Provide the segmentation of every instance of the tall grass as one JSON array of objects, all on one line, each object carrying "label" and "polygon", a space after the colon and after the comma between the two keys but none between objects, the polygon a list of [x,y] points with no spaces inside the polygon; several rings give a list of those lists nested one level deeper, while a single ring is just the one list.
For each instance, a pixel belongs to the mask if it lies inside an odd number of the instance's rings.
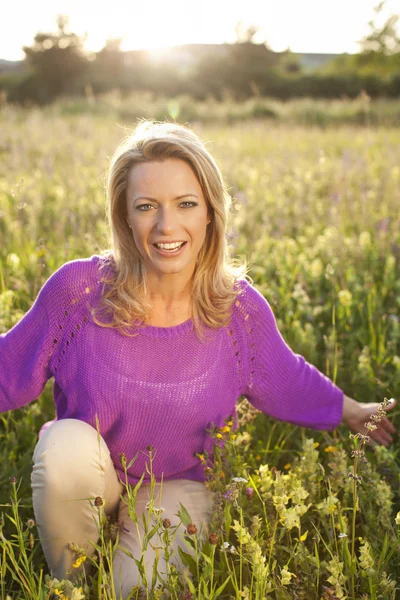
[{"label": "tall grass", "polygon": [[[248,257],[254,282],[270,301],[283,334],[291,347],[326,373],[351,396],[361,401],[380,401],[397,395],[400,383],[400,210],[400,149],[398,132],[393,128],[351,126],[325,129],[258,120],[226,126],[197,123],[194,127],[209,144],[225,174],[234,199],[229,234],[233,252]],[[210,432],[216,442],[217,465],[208,464],[207,457],[201,457],[215,498],[211,535],[204,543],[198,535],[188,533],[189,517],[182,510],[180,530],[189,546],[185,558],[191,576],[181,580],[175,572],[160,574],[148,596],[157,599],[168,589],[172,598],[385,598],[395,599],[399,576],[399,464],[397,442],[390,448],[363,446],[341,428],[333,433],[305,431],[270,419],[243,406],[240,412],[241,428],[235,433],[228,423],[223,430]],[[60,105],[44,111],[33,110],[25,112],[5,106],[0,114],[0,331],[5,331],[23,316],[45,279],[64,261],[88,255],[107,246],[103,185],[107,161],[126,128],[133,127],[137,114],[125,118],[98,109],[74,115]],[[118,521],[107,522],[99,505],[99,540],[91,569],[84,569],[74,584],[49,578],[33,518],[29,480],[33,450],[41,424],[55,415],[49,385],[37,402],[23,409],[0,416],[0,499],[2,514],[0,541],[0,593],[2,598],[112,598],[112,552],[118,542]],[[168,538],[173,534],[160,517],[154,536],[168,554]],[[76,548],[77,565],[84,555]],[[399,425],[397,409],[392,418]]]}]

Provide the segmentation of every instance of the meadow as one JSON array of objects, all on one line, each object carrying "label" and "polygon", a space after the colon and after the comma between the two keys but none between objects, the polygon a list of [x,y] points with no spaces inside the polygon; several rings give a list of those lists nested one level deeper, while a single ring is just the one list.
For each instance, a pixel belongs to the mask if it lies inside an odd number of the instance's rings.
[{"label": "meadow", "polygon": [[[301,119],[193,118],[192,127],[206,141],[222,169],[233,199],[228,237],[234,255],[247,259],[251,278],[270,303],[287,344],[335,381],[349,396],[367,403],[397,396],[400,386],[400,132],[392,123],[374,125],[371,120],[349,123],[348,114],[375,114],[376,107],[361,99],[358,106],[343,104],[335,108],[344,118],[324,119],[322,127]],[[210,432],[216,442],[216,462],[207,470],[208,486],[217,494],[210,536],[205,541],[189,526],[191,518],[182,510],[180,527],[186,530],[188,553],[181,556],[191,574],[182,583],[173,567],[159,577],[149,598],[164,598],[167,589],[172,599],[304,599],[396,599],[400,592],[400,477],[399,438],[388,448],[373,446],[342,427],[332,432],[318,432],[275,421],[239,401],[239,428],[235,433],[229,421],[224,428]],[[51,108],[25,110],[3,105],[0,112],[0,333],[8,330],[25,314],[45,280],[64,262],[108,248],[105,214],[104,179],[108,161],[119,141],[135,124],[138,115],[99,106],[91,102],[84,107],[65,102]],[[31,458],[41,424],[55,417],[50,382],[39,399],[23,409],[0,415],[0,599],[116,599],[112,581],[112,555],[118,540],[118,521],[106,520],[99,505],[99,541],[93,561],[76,547],[76,582],[51,580],[40,546],[32,508],[30,486]],[[143,543],[159,545],[168,556],[171,536],[176,534],[152,506]],[[182,104],[169,105],[170,117],[185,122]],[[390,419],[400,428],[400,408],[395,408]],[[135,489],[127,489],[127,498],[134,504]],[[146,117],[161,116],[147,108]],[[312,113],[312,102],[308,102],[306,114]]]}]

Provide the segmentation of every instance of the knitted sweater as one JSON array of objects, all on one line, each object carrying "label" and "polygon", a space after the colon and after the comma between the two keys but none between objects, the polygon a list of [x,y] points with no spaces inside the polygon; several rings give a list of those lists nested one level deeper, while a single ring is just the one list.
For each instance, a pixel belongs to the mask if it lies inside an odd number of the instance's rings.
[{"label": "knitted sweater", "polygon": [[192,320],[170,327],[142,326],[134,337],[124,335],[117,329],[102,327],[93,322],[90,310],[98,304],[103,287],[100,256],[68,262],[52,275],[42,288],[34,304],[21,321],[7,333],[0,335],[0,412],[18,408],[38,398],[48,378],[54,378],[54,396],[57,419],[75,418],[99,427],[117,470],[122,471],[119,455],[124,452],[128,462],[138,455],[128,472],[129,483],[138,482],[148,462],[148,444],[155,448],[153,471],[157,479],[166,480],[180,478],[204,480],[203,468],[195,454],[213,450],[207,430],[213,424],[222,427],[224,419],[234,414],[236,401],[243,394],[257,408],[277,419],[317,429],[330,429],[338,425],[342,415],[343,392],[301,356],[292,352],[279,333],[272,310],[262,295],[246,281],[239,281],[240,292],[234,304],[230,325],[217,329],[207,328],[207,335],[203,341],[196,334]]}]

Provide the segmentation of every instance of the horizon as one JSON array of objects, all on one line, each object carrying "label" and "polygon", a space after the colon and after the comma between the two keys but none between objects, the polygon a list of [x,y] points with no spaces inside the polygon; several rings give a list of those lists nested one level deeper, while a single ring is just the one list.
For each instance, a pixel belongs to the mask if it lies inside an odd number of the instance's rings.
[{"label": "horizon", "polygon": [[[337,0],[334,5],[322,3],[317,0],[281,0],[277,3],[255,0],[247,0],[245,8],[241,0],[203,0],[201,11],[189,12],[187,0],[170,0],[168,4],[149,0],[145,6],[133,6],[132,0],[114,0],[112,11],[100,6],[93,0],[88,0],[82,5],[80,0],[40,0],[23,8],[25,21],[21,22],[21,8],[16,4],[10,6],[0,24],[0,59],[14,61],[24,60],[23,46],[29,46],[38,32],[51,33],[57,30],[56,21],[57,15],[69,16],[69,30],[80,36],[86,35],[85,49],[89,52],[95,52],[104,47],[107,39],[122,38],[121,50],[157,50],[190,44],[216,44],[231,43],[235,41],[235,27],[241,21],[246,25],[253,25],[259,29],[254,41],[265,42],[272,51],[279,52],[289,49],[296,54],[328,54],[357,53],[360,39],[369,33],[368,22],[373,19],[378,0]],[[381,26],[391,14],[400,14],[400,0],[386,0],[385,6],[377,21]],[[400,22],[398,28],[400,36]]]}]

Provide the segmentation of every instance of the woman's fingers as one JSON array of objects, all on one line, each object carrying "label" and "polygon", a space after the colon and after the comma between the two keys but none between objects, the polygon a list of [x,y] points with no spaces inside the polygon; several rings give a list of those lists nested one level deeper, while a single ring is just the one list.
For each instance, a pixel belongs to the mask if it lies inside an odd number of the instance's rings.
[{"label": "woman's fingers", "polygon": [[395,434],[396,433],[396,429],[389,419],[385,417],[384,417],[381,422],[381,424],[385,429],[387,431],[391,433],[391,434]]},{"label": "woman's fingers", "polygon": [[380,444],[385,446],[385,447],[389,446],[392,441],[392,440],[391,436],[390,436],[384,432],[378,431],[380,430],[374,430],[376,431],[370,433],[369,435],[371,439]]}]

